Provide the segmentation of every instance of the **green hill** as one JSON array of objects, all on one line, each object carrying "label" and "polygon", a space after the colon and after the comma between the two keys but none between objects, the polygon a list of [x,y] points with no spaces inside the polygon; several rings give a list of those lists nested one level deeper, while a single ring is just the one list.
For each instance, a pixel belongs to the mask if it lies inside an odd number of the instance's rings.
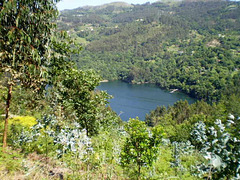
[{"label": "green hill", "polygon": [[[178,88],[194,97],[210,100],[216,100],[220,99],[221,95],[234,92],[238,89],[235,85],[239,80],[240,38],[240,3],[228,1],[164,1],[139,5],[128,5],[121,3],[113,3],[101,6],[88,8],[85,7],[61,12],[59,23],[60,29],[66,30],[81,43],[84,49],[80,55],[73,57],[78,64],[79,68],[91,68],[96,70],[101,74],[103,78],[111,80],[118,79],[132,83],[143,83],[148,82],[157,84],[163,88]],[[229,86],[233,87],[229,93]]]}]

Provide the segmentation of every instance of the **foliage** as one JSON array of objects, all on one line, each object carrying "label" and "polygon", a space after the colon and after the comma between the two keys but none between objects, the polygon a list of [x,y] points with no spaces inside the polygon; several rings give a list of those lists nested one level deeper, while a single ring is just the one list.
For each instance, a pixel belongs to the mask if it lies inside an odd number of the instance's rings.
[{"label": "foliage", "polygon": [[94,153],[89,162],[90,162],[91,166],[100,173],[105,174],[106,174],[106,178],[112,179],[116,179],[117,177],[121,177],[123,176],[122,167],[120,166],[120,162],[121,158],[120,157],[123,144],[126,137],[126,134],[121,127],[116,127],[118,128],[110,128],[112,129],[106,131],[102,131],[96,136],[92,138],[92,145],[94,149]]},{"label": "foliage", "polygon": [[9,120],[9,124],[11,125],[12,124],[17,124],[27,127],[31,127],[36,124],[36,118],[31,116],[17,116]]},{"label": "foliage", "polygon": [[53,143],[55,131],[57,131],[58,127],[56,118],[53,116],[44,116],[43,118],[39,119],[37,119],[36,123],[32,126],[28,128],[20,128],[17,126],[12,126],[11,129],[12,133],[14,134],[12,138],[12,145],[15,147],[21,147],[22,151],[27,154],[34,152],[41,153],[45,153],[46,157],[47,156],[49,155],[47,154],[57,148],[55,146],[54,148],[54,143]]},{"label": "foliage", "polygon": [[57,33],[56,28],[56,24],[52,22],[57,19],[58,12],[55,3],[60,0],[53,0],[41,1],[37,0],[29,1],[24,1],[14,0],[12,1],[0,1],[0,38],[1,36],[0,45],[0,54],[1,60],[0,67],[0,71],[6,80],[5,86],[8,90],[5,109],[6,109],[6,114],[3,138],[3,147],[6,147],[9,112],[11,105],[13,86],[20,85],[32,90],[32,93],[43,92],[47,84],[52,83],[54,76],[58,75],[58,72],[65,68],[69,61],[64,57],[68,54],[76,52],[76,48],[71,48],[73,43],[69,38],[66,32]]},{"label": "foliage", "polygon": [[[111,131],[100,131],[98,136],[93,136],[91,139],[86,136],[86,131],[79,130],[80,125],[75,123],[62,126],[60,121],[59,123],[54,116],[46,116],[38,121],[31,131],[26,129],[19,134],[19,139],[13,144],[22,149],[22,153],[36,152],[45,154],[46,159],[46,163],[51,163],[47,159],[58,157],[65,165],[73,174],[65,174],[65,177],[78,178],[82,177],[87,178],[92,178],[98,176],[99,178],[103,176],[111,179],[119,178],[124,179],[128,178],[135,179],[140,178],[163,179],[165,178],[198,179],[210,174],[213,179],[218,179],[222,176],[230,173],[229,177],[234,174],[232,170],[238,165],[237,160],[239,151],[237,138],[232,135],[232,127],[231,123],[236,123],[238,120],[231,115],[225,126],[219,122],[213,127],[205,127],[204,133],[199,133],[203,128],[196,128],[192,134],[194,147],[190,142],[176,142],[172,143],[166,139],[162,139],[164,134],[161,127],[156,127],[151,130],[143,122],[136,119],[131,119],[125,126],[125,131],[120,127],[116,129],[111,129]],[[213,167],[220,161],[223,166],[219,169]],[[123,174],[121,167],[126,167],[128,173]],[[18,168],[12,171],[18,171],[23,168],[19,163]],[[137,164],[138,156],[140,155],[141,164]],[[140,176],[138,170],[138,165],[141,165],[140,170]],[[193,166],[197,167],[193,173]],[[226,141],[226,147],[222,147]],[[193,175],[202,176],[200,177],[194,177]],[[217,159],[218,155],[221,160]],[[197,124],[196,127],[201,127]]]},{"label": "foliage", "polygon": [[126,124],[125,129],[128,135],[124,144],[124,146],[123,150],[121,154],[121,162],[122,166],[126,166],[129,167],[129,165],[133,164],[137,165],[137,169],[136,171],[138,174],[138,178],[141,174],[141,171],[142,167],[151,167],[154,160],[156,159],[160,143],[164,134],[162,128],[160,127],[155,127],[150,131],[144,123],[137,118],[137,119],[130,119],[128,123]]},{"label": "foliage", "polygon": [[91,70],[87,71],[78,70],[73,68],[73,69],[65,71],[61,76],[62,80],[58,85],[59,96],[58,101],[63,105],[65,109],[70,109],[75,116],[75,121],[77,121],[82,129],[86,129],[87,135],[90,136],[97,134],[100,128],[111,126],[118,120],[111,114],[109,110],[106,110],[107,98],[109,98],[108,94],[103,91],[94,91],[98,84],[99,86],[100,77],[95,73]]},{"label": "foliage", "polygon": [[85,40],[83,44],[84,51],[80,54],[72,57],[81,69],[94,69],[99,72],[104,79],[112,80],[119,79],[131,83],[155,83],[162,88],[171,89],[179,89],[188,94],[194,97],[211,101],[220,100],[222,95],[238,93],[239,71],[239,30],[240,24],[239,19],[239,2],[227,1],[215,1],[180,1],[170,3],[166,2],[158,2],[150,4],[136,5],[118,9],[119,7],[109,5],[97,7],[85,8],[80,8],[62,12],[59,21],[60,29],[68,30],[70,34]]},{"label": "foliage", "polygon": [[[37,123],[35,122],[37,122],[35,117],[29,116],[18,116],[14,117],[10,119],[9,120],[9,125],[12,126],[19,126],[19,128],[28,128],[28,129],[34,125]],[[0,123],[3,128],[3,126],[4,124],[3,121]]]},{"label": "foliage", "polygon": [[[0,152],[0,179],[50,179],[54,178],[67,179],[184,179],[239,179],[240,156],[239,139],[239,113],[239,2],[223,1],[192,1],[147,3],[142,5],[128,5],[120,3],[95,7],[79,8],[75,10],[63,11],[58,22],[62,29],[68,30],[68,32],[57,32],[54,21],[58,13],[55,6],[56,1],[23,1],[14,0],[0,2],[0,110],[1,115],[5,106],[4,101],[9,105],[12,100],[11,113],[20,115],[8,121],[11,123],[9,141],[10,146],[5,153]],[[110,96],[105,92],[95,90],[99,83],[101,77],[88,68],[96,69],[106,79],[119,79],[132,83],[155,83],[164,88],[177,88],[191,95],[211,102],[200,101],[190,105],[185,101],[180,101],[169,107],[158,107],[147,115],[145,123],[135,118],[121,124],[120,118],[107,106]],[[76,55],[79,49],[69,35],[76,37],[78,42],[83,43],[84,49],[80,55]],[[217,120],[214,124],[213,119],[224,119],[224,121]],[[73,60],[77,62],[78,70]],[[228,113],[232,113],[227,120]],[[18,174],[23,176],[12,176]]]},{"label": "foliage", "polygon": [[236,95],[232,95],[227,97],[230,99],[234,99],[230,104],[229,100],[225,100],[227,101],[221,100],[220,102],[211,104],[203,101],[198,101],[194,103],[189,105],[187,101],[180,101],[176,102],[173,106],[168,106],[167,108],[163,106],[157,108],[146,115],[145,121],[147,125],[152,126],[160,125],[164,127],[168,138],[173,142],[176,141],[181,142],[190,140],[190,133],[193,129],[196,122],[203,121],[207,126],[211,126],[214,124],[213,119],[223,119],[227,117],[229,113],[233,113],[237,114],[238,110],[235,109],[238,107],[238,99],[235,99]]},{"label": "foliage", "polygon": [[231,179],[239,179],[240,168],[240,153],[239,155],[240,149],[240,142],[239,135],[237,138],[229,133],[229,128],[235,124],[233,115],[231,119],[227,120],[227,124],[223,124],[221,120],[215,120],[215,126],[207,127],[202,121],[196,124],[194,129],[191,134],[192,138],[192,142],[198,146],[196,146],[200,151],[204,157],[207,161],[207,163],[197,165],[197,175],[205,177],[212,179],[225,179],[223,178]]},{"label": "foliage", "polygon": [[86,130],[79,130],[80,125],[77,123],[73,123],[74,128],[68,127],[60,128],[59,124],[55,116],[45,116],[41,119],[38,119],[36,124],[29,129],[20,129],[20,131],[14,131],[15,135],[18,135],[13,144],[16,147],[21,147],[25,153],[30,153],[35,151],[39,153],[45,153],[47,157],[49,152],[53,153],[54,149],[57,153],[57,157],[62,157],[68,152],[72,153],[77,155],[74,157],[82,159],[87,153],[92,151],[91,146],[91,140],[86,135]]},{"label": "foliage", "polygon": [[[0,42],[1,50],[1,72],[5,72],[8,79],[8,83],[12,83],[19,79],[21,83],[29,87],[34,87],[38,90],[40,89],[42,84],[46,77],[46,68],[50,62],[51,50],[51,37],[53,34],[56,27],[52,20],[57,17],[58,13],[54,4],[55,1],[47,1],[44,3],[41,1],[21,1],[16,0],[12,1],[5,1],[0,4],[1,11],[0,12],[0,19],[1,23],[0,32],[2,38]],[[41,21],[38,21],[40,17]]]},{"label": "foliage", "polygon": [[[93,150],[91,146],[91,140],[86,134],[86,130],[73,129],[66,127],[64,129],[60,129],[62,130],[55,136],[54,144],[55,143],[61,146],[57,150],[58,153],[58,157],[62,157],[68,151],[69,151],[73,154],[75,154],[75,158],[82,160],[87,161],[87,159],[86,154],[87,156],[89,152],[90,154]],[[75,122],[76,128],[79,128],[79,125],[76,123]]]},{"label": "foliage", "polygon": [[172,149],[172,160],[170,161],[172,169],[174,170],[175,176],[180,178],[181,179],[195,179],[197,178],[193,176],[192,171],[192,166],[196,165],[197,163],[202,161],[201,157],[200,156],[196,151],[194,146],[188,141],[186,142],[175,142],[171,143]]}]

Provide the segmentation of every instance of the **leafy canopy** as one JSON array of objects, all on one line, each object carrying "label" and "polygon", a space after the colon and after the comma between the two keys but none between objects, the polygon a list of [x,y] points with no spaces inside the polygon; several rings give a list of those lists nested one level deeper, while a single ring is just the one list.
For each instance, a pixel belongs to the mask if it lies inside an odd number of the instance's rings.
[{"label": "leafy canopy", "polygon": [[[16,80],[26,86],[40,89],[44,82],[54,73],[56,73],[56,68],[63,68],[65,56],[71,53],[71,47],[72,41],[69,41],[68,35],[63,32],[58,33],[56,30],[56,25],[54,21],[58,15],[58,11],[55,4],[58,0],[13,0],[9,1],[0,1],[0,56],[1,60],[0,65],[0,71],[7,73],[8,82]],[[64,37],[64,41],[60,39]]]},{"label": "leafy canopy", "polygon": [[128,136],[125,142],[123,150],[121,154],[121,162],[122,166],[128,166],[132,164],[132,163],[137,165],[138,169],[137,170],[139,176],[141,172],[141,168],[144,166],[148,167],[152,165],[153,161],[157,158],[158,146],[161,142],[163,135],[164,135],[163,130],[160,126],[156,126],[151,130],[148,129],[145,123],[141,121],[137,118],[138,119],[130,119],[128,123],[126,124],[125,129],[128,135]]}]

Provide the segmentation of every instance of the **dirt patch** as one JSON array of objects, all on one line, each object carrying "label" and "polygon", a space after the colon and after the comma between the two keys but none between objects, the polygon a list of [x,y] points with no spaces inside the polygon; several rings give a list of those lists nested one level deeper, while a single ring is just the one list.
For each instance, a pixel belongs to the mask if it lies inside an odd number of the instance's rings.
[{"label": "dirt patch", "polygon": [[208,48],[209,47],[216,47],[221,45],[221,43],[216,39],[215,39],[211,41],[206,44]]}]

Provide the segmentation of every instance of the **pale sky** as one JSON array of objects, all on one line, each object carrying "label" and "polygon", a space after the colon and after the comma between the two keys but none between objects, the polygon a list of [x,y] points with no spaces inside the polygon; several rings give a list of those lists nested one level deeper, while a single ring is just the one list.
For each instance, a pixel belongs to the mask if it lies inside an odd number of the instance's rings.
[{"label": "pale sky", "polygon": [[158,1],[156,0],[61,0],[57,5],[58,9],[61,10],[68,9],[72,9],[88,5],[93,6],[100,5],[113,2],[120,2],[118,1],[125,2],[131,4],[142,4],[148,2],[152,3]]}]

